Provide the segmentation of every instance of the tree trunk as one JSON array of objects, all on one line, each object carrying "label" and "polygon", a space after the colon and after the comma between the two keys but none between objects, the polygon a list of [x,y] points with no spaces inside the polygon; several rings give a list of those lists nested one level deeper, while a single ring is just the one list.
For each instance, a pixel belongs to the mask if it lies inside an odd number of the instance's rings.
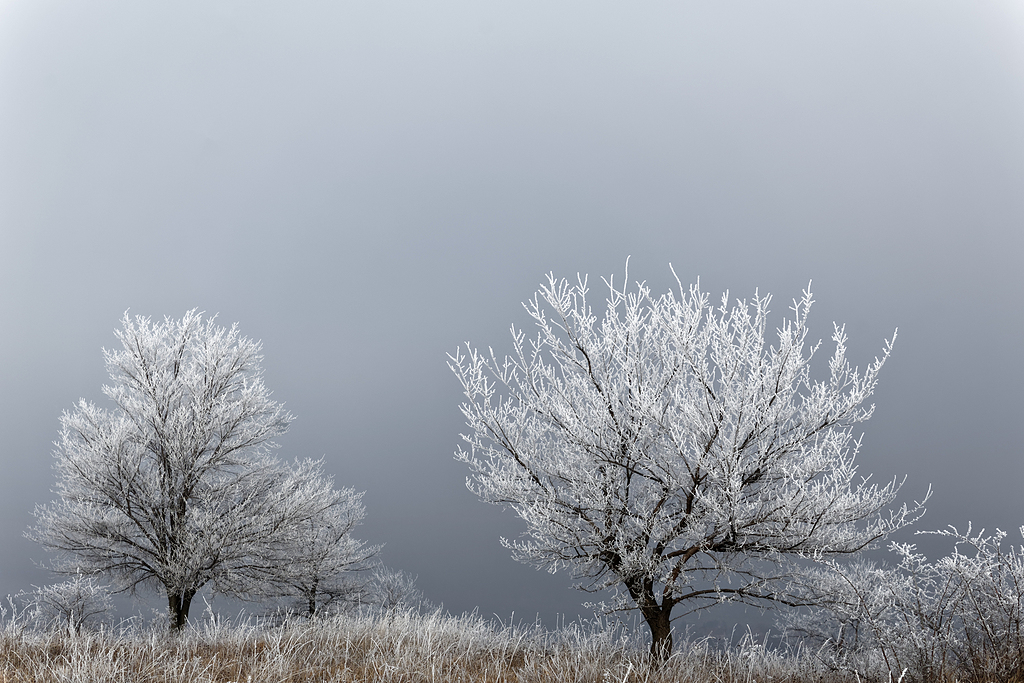
[{"label": "tree trunk", "polygon": [[308,602],[308,616],[311,620],[316,616],[317,608],[316,599],[319,582],[319,578],[315,574],[312,578],[311,585],[307,586],[306,595]]},{"label": "tree trunk", "polygon": [[170,629],[173,633],[179,631],[187,624],[189,608],[195,593],[185,591],[178,593],[173,593],[168,590],[168,614]]},{"label": "tree trunk", "polygon": [[651,633],[652,642],[650,652],[654,666],[660,666],[669,658],[672,652],[673,642],[672,627],[670,617],[671,605],[667,608],[655,604],[653,608],[643,609],[642,612]]},{"label": "tree trunk", "polygon": [[625,581],[627,589],[640,611],[651,632],[652,643],[650,652],[654,666],[658,667],[670,657],[673,644],[671,618],[671,611],[676,602],[671,596],[663,596],[662,604],[658,604],[654,591],[654,582],[650,578],[640,577],[635,577]]}]

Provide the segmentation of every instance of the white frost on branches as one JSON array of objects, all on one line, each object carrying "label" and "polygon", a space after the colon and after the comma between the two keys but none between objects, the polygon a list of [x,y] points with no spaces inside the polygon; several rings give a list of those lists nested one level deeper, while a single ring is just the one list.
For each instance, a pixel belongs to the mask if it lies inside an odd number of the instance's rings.
[{"label": "white frost on branches", "polygon": [[779,622],[784,628],[817,644],[818,655],[832,666],[882,681],[910,670],[913,680],[950,680],[967,671],[973,680],[1012,680],[1024,667],[1024,546],[1002,546],[1007,534],[998,529],[992,534],[972,531],[970,524],[964,533],[955,528],[925,533],[944,537],[953,541],[952,553],[931,562],[912,544],[892,543],[890,549],[900,560],[894,565],[859,562],[848,564],[831,562],[807,574],[802,596],[816,608],[785,613]]},{"label": "white frost on branches", "polygon": [[407,572],[381,566],[374,571],[367,602],[371,608],[377,609],[385,613],[395,613],[402,610],[430,611],[434,609],[434,605],[428,600],[417,586],[418,577]]},{"label": "white frost on branches", "polygon": [[681,601],[694,608],[728,599],[758,602],[783,599],[784,558],[855,553],[920,515],[921,505],[884,512],[898,494],[900,482],[878,485],[858,476],[854,458],[861,442],[853,436],[853,426],[870,418],[874,406],[866,405],[893,342],[885,342],[881,356],[860,372],[847,361],[845,328],[835,325],[827,380],[812,379],[810,362],[821,342],[808,346],[807,317],[813,301],[809,290],[793,303],[793,316],[777,329],[774,345],[766,341],[770,295],[730,304],[726,293],[716,309],[697,285],[655,298],[645,283],[618,288],[609,279],[603,317],[592,310],[585,276],[574,284],[551,276],[525,307],[538,329],[534,338],[512,327],[513,353],[503,358],[470,347],[448,357],[467,398],[461,407],[470,430],[456,456],[473,470],[467,486],[486,501],[513,508],[528,525],[526,541],[503,541],[519,560],[552,571],[570,567],[585,589],[625,588],[619,607],[639,606],[657,641],[669,633],[668,612]]},{"label": "white frost on branches", "polygon": [[95,578],[77,573],[73,578],[63,582],[36,588],[29,596],[31,620],[38,626],[44,628],[65,628],[74,634],[79,634],[85,626],[96,618],[108,613],[112,606],[108,588],[98,582]]},{"label": "white frost on branches", "polygon": [[266,582],[275,579],[302,531],[351,504],[352,491],[335,491],[316,460],[287,465],[272,456],[273,439],[286,431],[293,418],[264,386],[259,343],[242,337],[235,326],[222,328],[192,309],[180,320],[123,317],[122,330],[115,332],[122,348],[103,351],[111,382],[102,391],[115,405],[109,410],[84,400],[63,415],[55,453],[60,501],[36,509],[37,524],[28,535],[58,553],[55,570],[108,575],[121,591],[149,585],[165,591],[172,629],[184,626],[192,599],[203,586],[242,598],[263,593]]},{"label": "white frost on branches", "polygon": [[362,501],[363,494],[350,489],[333,491],[333,504],[316,517],[294,526],[290,538],[282,546],[285,555],[274,560],[268,568],[269,579],[266,591],[269,597],[283,598],[289,602],[296,613],[311,618],[356,607],[366,602],[371,591],[369,574],[370,568],[369,561],[378,554],[382,546],[368,544],[353,537],[353,532],[366,516]]}]

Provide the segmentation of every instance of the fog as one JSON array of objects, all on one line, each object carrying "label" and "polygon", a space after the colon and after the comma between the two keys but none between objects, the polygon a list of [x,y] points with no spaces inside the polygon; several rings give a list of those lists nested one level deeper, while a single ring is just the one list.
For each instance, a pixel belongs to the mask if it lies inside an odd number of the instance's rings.
[{"label": "fog", "polygon": [[81,398],[102,401],[103,356],[123,313],[178,317],[194,306],[264,342],[266,383],[298,418],[279,451],[286,458],[323,456],[337,483],[367,491],[363,539],[385,544],[384,562],[418,575],[423,593],[450,610],[544,619],[588,613],[568,574],[545,574],[515,563],[497,540],[524,530],[513,513],[484,505],[465,489],[466,468],[453,460],[462,425],[459,387],[445,360],[462,343],[510,351],[509,326],[529,324],[522,307],[549,271],[564,277],[621,275],[630,256],[630,276],[663,291],[674,284],[670,269],[715,295],[773,292],[777,319],[813,280],[812,334],[829,339],[834,321],[847,323],[852,361],[864,367],[898,326],[899,340],[881,378],[858,463],[882,481],[908,474],[903,501],[935,491],[921,529],[956,524],[1015,529],[1024,523],[1019,491],[1024,469],[1018,434],[1024,382],[1021,262],[1024,250],[1024,10],[1015,2],[660,3],[522,2],[511,4],[443,2],[251,3],[217,0],[165,4],[8,0],[0,5],[0,460],[0,595],[54,580],[40,566],[47,553],[22,537],[36,505],[53,499],[52,447],[61,413]]}]

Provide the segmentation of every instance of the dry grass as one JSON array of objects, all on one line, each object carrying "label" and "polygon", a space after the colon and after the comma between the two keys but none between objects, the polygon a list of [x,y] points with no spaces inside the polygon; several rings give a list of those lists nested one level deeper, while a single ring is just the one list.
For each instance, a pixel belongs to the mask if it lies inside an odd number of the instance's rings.
[{"label": "dry grass", "polygon": [[314,623],[294,621],[274,626],[250,622],[231,626],[213,623],[190,630],[176,638],[149,630],[129,630],[117,635],[105,630],[78,634],[32,631],[10,621],[0,636],[0,682],[91,683],[308,682],[331,681],[400,682],[525,682],[608,683],[616,682],[751,683],[755,681],[832,683],[854,679],[820,669],[809,659],[775,654],[755,643],[722,652],[707,641],[687,643],[660,669],[652,670],[638,643],[618,630],[599,625],[571,625],[552,633],[533,627],[498,625],[474,615],[455,617],[439,613],[424,615],[411,612],[386,615],[348,615]]}]

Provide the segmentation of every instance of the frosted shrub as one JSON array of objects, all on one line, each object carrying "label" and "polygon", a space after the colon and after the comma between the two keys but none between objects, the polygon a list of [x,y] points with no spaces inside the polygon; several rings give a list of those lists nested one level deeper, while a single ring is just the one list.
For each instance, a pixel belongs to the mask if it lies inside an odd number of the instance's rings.
[{"label": "frosted shrub", "polygon": [[98,583],[94,577],[87,577],[79,573],[73,578],[67,581],[43,587],[37,587],[30,596],[30,613],[32,622],[39,627],[48,628],[67,628],[71,633],[79,634],[84,626],[95,621],[111,609],[110,593],[107,587]]},{"label": "frosted shrub", "polygon": [[892,544],[891,549],[900,559],[896,566],[880,566],[862,562],[843,566],[835,562],[807,574],[804,599],[820,606],[809,613],[792,613],[785,616],[782,624],[792,632],[806,636],[817,645],[819,655],[833,667],[880,679],[903,676],[905,672],[914,680],[927,681],[955,677],[974,681],[1011,680],[1024,674],[1024,546],[1002,548],[1006,532],[972,534],[970,526],[964,534],[953,528],[929,533],[953,540],[953,552],[932,563],[911,544]]},{"label": "frosted shrub", "polygon": [[394,612],[398,610],[408,610],[431,611],[433,607],[416,585],[417,577],[404,571],[379,566],[374,572],[367,591],[367,601],[371,607],[379,609],[385,612]]}]

